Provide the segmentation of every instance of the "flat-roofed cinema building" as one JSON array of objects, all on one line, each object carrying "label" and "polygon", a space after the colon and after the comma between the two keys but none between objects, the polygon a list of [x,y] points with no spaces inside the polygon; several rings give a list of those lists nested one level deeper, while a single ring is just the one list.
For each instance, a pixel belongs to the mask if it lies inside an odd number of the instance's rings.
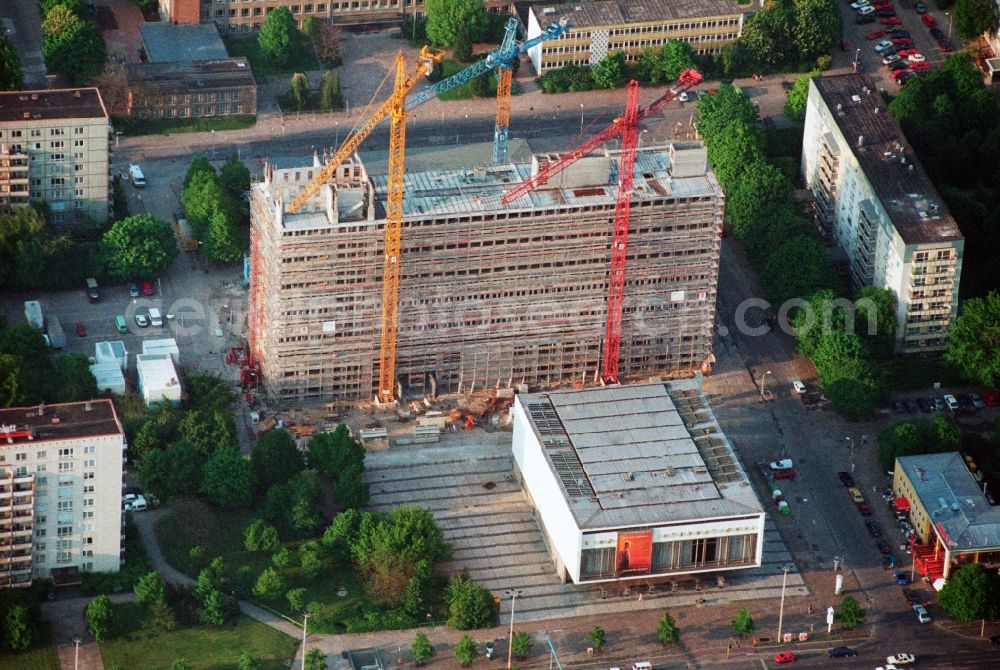
[{"label": "flat-roofed cinema building", "polygon": [[162,63],[147,63],[127,64],[126,71],[129,89],[127,103],[128,116],[141,119],[177,119],[221,116],[256,115],[256,83],[245,58],[229,58],[218,60],[202,60]]},{"label": "flat-roofed cinema building", "polygon": [[118,572],[123,556],[122,481],[126,446],[124,434],[111,400],[102,399],[84,402],[0,409],[0,587],[30,585],[33,577],[52,576],[56,583],[75,583],[81,571]]},{"label": "flat-roofed cinema building", "polygon": [[765,513],[729,443],[694,379],[657,383],[516,395],[512,447],[517,474],[534,507],[560,579],[578,584],[760,567],[762,561]]},{"label": "flat-roofed cinema building", "polygon": [[837,250],[836,258],[847,265],[855,291],[871,285],[890,290],[897,299],[896,353],[917,354],[940,352],[946,347],[948,331],[957,315],[964,240],[958,225],[887,108],[874,81],[866,73],[815,77],[809,85],[801,161],[804,181],[814,195],[817,220]]},{"label": "flat-roofed cinema building", "polygon": [[111,154],[109,116],[98,88],[61,89],[0,92],[0,209],[43,200],[51,207],[53,223],[71,225],[91,220],[102,224],[109,219],[109,162]]},{"label": "flat-roofed cinema building", "polygon": [[740,36],[749,5],[741,6],[734,0],[580,0],[561,4],[539,3],[529,6],[527,32],[528,40],[538,36],[551,23],[566,19],[569,25],[565,33],[557,39],[547,41],[533,47],[528,53],[536,72],[541,75],[550,70],[568,65],[592,66],[612,52],[623,51],[627,61],[633,62],[646,47],[660,47],[670,40],[686,40],[698,54],[716,54]]},{"label": "flat-roofed cinema building", "polygon": [[[499,202],[504,192],[533,175],[553,155],[527,153],[528,160],[480,168],[461,167],[489,154],[489,144],[408,150],[403,202],[395,381],[403,396],[476,391],[528,384],[541,389],[562,384],[590,385],[600,383],[618,177],[617,151],[584,157],[542,186],[504,205]],[[363,159],[346,162],[312,200],[292,215],[285,206],[318,171],[322,162],[267,165],[264,180],[251,188],[250,345],[260,366],[265,394],[274,400],[301,402],[371,399],[378,383],[387,175],[369,172]],[[676,143],[666,147],[644,147],[636,153],[625,281],[619,373],[622,380],[691,376],[710,364],[724,199],[700,143]],[[447,153],[457,160],[446,168]]]}]

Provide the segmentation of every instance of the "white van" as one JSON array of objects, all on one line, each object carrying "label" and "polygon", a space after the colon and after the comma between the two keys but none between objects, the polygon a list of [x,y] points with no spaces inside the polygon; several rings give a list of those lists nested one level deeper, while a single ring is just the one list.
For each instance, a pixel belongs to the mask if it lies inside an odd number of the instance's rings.
[{"label": "white van", "polygon": [[163,324],[163,320],[162,315],[159,309],[151,307],[148,311],[149,311],[149,318],[152,326],[161,327]]},{"label": "white van", "polygon": [[129,177],[133,184],[137,188],[144,188],[146,184],[146,180],[140,166],[135,164],[130,164],[129,169]]},{"label": "white van", "polygon": [[650,662],[642,661],[644,662],[638,662],[632,665],[632,670],[652,670],[652,666]]}]

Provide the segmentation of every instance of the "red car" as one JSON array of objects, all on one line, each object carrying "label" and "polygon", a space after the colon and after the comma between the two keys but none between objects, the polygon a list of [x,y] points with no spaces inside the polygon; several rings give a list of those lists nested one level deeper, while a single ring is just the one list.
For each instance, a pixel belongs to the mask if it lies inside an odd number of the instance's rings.
[{"label": "red car", "polygon": [[902,23],[901,19],[897,16],[893,16],[891,17],[884,17],[880,19],[880,23],[884,26],[899,25]]},{"label": "red car", "polygon": [[[858,508],[862,516],[871,516],[872,512],[866,502],[858,504]],[[899,79],[896,80],[899,81]]]},{"label": "red car", "polygon": [[141,284],[141,291],[144,296],[151,296],[155,295],[155,292],[152,283],[144,280]]},{"label": "red car", "polygon": [[1000,404],[1000,396],[995,392],[985,392],[983,395],[984,403],[989,407],[994,407]]},{"label": "red car", "polygon": [[901,46],[911,46],[913,43],[911,38],[902,37],[898,38],[892,38],[891,41],[894,45]]},{"label": "red car", "polygon": [[882,9],[895,10],[891,2],[881,2],[873,5],[876,10],[884,10]]},{"label": "red car", "polygon": [[953,50],[950,42],[944,40],[937,43],[942,53],[951,53]]},{"label": "red car", "polygon": [[905,75],[909,72],[909,68],[904,68],[895,70],[890,73],[890,76],[895,80],[897,80],[901,77]]},{"label": "red car", "polygon": [[781,470],[774,470],[774,479],[778,480],[781,479],[795,479],[796,474],[794,469],[785,469]]},{"label": "red car", "polygon": [[82,321],[76,323],[76,332],[79,337],[87,337],[87,332],[84,324]]},{"label": "red car", "polygon": [[928,27],[932,27],[936,25],[936,21],[932,15],[928,14],[923,14],[925,15],[921,15],[921,21]]},{"label": "red car", "polygon": [[775,654],[774,659],[776,663],[781,664],[791,663],[796,661],[796,657],[794,653],[790,651],[783,651]]},{"label": "red car", "polygon": [[915,62],[910,64],[910,69],[917,71],[923,71],[930,70],[932,66],[926,62]]},{"label": "red car", "polygon": [[906,48],[900,49],[897,53],[901,58],[905,58],[914,53],[919,53],[917,49],[913,48]]},{"label": "red car", "polygon": [[866,40],[874,40],[882,38],[886,33],[882,29],[878,29],[873,32],[866,35]]}]

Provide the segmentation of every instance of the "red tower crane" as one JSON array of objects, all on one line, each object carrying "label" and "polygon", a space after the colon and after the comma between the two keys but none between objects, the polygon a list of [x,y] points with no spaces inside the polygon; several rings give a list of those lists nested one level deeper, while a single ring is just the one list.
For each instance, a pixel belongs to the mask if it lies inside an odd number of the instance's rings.
[{"label": "red tower crane", "polygon": [[628,84],[625,113],[605,128],[578,146],[542,167],[533,178],[522,183],[502,196],[501,203],[507,204],[545,183],[553,176],[580,158],[588,154],[613,137],[621,136],[621,148],[609,284],[605,344],[601,379],[606,383],[617,383],[621,333],[629,221],[633,184],[638,122],[653,115],[683,92],[700,82],[703,78],[697,71],[690,69],[681,73],[675,85],[647,107],[638,110],[638,83],[633,80]]}]

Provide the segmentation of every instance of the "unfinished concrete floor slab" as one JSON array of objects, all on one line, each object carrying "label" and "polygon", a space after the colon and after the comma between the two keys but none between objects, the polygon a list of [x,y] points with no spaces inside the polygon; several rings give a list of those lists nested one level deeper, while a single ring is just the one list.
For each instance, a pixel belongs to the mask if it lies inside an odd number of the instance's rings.
[{"label": "unfinished concrete floor slab", "polygon": [[[692,580],[679,585],[676,591],[665,585],[632,584],[626,593],[625,585],[581,586],[560,583],[530,504],[515,479],[509,444],[503,441],[498,445],[414,445],[366,454],[366,479],[371,489],[371,509],[383,511],[405,504],[430,508],[454,550],[453,560],[442,568],[451,573],[467,570],[473,579],[494,593],[501,594],[508,589],[520,589],[516,617],[520,621],[619,613],[624,611],[693,605],[702,598],[707,606],[730,602],[779,597],[782,589],[782,565],[792,563],[792,557],[769,517],[766,523],[763,565],[759,568],[725,573],[725,585],[719,588],[713,575],[704,576],[700,591]],[[788,574],[786,597],[805,596],[809,592],[798,571]],[[509,622],[509,603],[502,604],[500,622]]]}]

